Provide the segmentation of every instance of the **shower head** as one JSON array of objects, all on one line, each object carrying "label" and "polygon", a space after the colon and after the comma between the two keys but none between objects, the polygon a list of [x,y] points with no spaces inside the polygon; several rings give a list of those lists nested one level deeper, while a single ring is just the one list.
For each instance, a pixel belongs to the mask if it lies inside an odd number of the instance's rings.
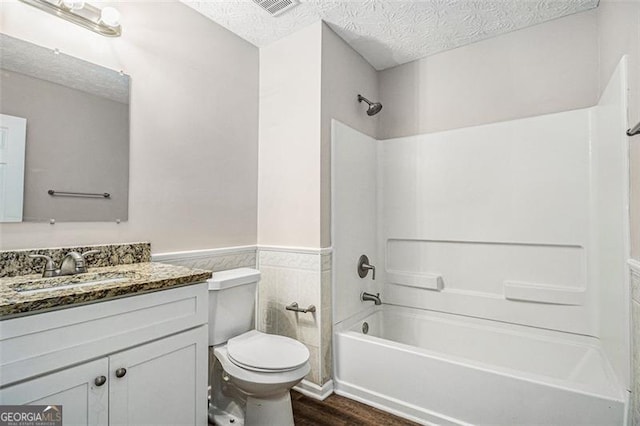
[{"label": "shower head", "polygon": [[370,101],[364,97],[362,95],[358,94],[358,102],[362,102],[363,101],[367,103],[369,105],[367,111],[367,115],[372,116],[380,112],[382,108],[382,104],[378,102],[374,102],[376,103]]}]

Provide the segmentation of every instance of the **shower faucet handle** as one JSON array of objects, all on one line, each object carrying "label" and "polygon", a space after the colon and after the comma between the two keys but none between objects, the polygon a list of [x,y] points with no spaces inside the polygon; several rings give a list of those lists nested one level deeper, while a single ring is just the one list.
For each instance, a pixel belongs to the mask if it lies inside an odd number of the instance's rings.
[{"label": "shower faucet handle", "polygon": [[357,271],[360,278],[365,278],[368,274],[369,270],[373,271],[372,272],[372,280],[375,280],[376,269],[374,265],[371,265],[367,256],[363,254],[359,258],[357,267]]}]

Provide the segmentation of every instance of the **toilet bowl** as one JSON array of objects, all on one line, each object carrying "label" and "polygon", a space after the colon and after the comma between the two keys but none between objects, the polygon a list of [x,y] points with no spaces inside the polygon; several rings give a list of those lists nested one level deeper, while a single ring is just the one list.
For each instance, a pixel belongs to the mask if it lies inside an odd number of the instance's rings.
[{"label": "toilet bowl", "polygon": [[294,424],[289,391],[310,372],[309,351],[302,343],[288,337],[268,334],[253,329],[253,313],[255,305],[255,292],[260,272],[247,267],[213,274],[213,278],[209,282],[210,315],[209,319],[210,341],[215,359],[214,368],[210,375],[212,398],[209,413],[209,422],[222,425],[268,425],[289,426]]},{"label": "toilet bowl", "polygon": [[[230,340],[227,344],[214,348],[214,353],[223,370],[221,379],[234,386],[246,396],[244,419],[244,425],[293,425],[293,416],[289,391],[310,372],[308,349],[299,342],[285,337],[268,335],[254,330]],[[242,340],[242,345],[234,345],[236,339]],[[280,352],[279,359],[273,356]]]}]

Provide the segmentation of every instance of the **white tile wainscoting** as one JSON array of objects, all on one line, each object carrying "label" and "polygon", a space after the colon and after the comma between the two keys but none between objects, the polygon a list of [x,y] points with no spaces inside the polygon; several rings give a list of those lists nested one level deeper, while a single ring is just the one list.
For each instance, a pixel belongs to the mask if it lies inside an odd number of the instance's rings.
[{"label": "white tile wainscoting", "polygon": [[[258,329],[265,332],[282,335],[297,339],[306,345],[310,352],[311,371],[299,389],[316,397],[321,397],[331,392],[332,360],[331,335],[332,331],[331,290],[331,249],[309,249],[282,247],[271,247],[259,246],[258,251],[258,268],[263,276],[259,289]],[[285,306],[296,301],[300,307],[316,306],[316,313],[298,313],[286,310]]]},{"label": "white tile wainscoting", "polygon": [[175,252],[156,254],[152,254],[152,261],[157,262],[169,263],[175,265],[208,270],[215,272],[242,267],[256,268],[256,246],[239,246],[235,247]]},{"label": "white tile wainscoting", "polygon": [[630,271],[631,275],[632,296],[631,301],[632,325],[632,340],[633,344],[632,353],[632,384],[630,424],[634,426],[640,426],[640,261],[634,260],[629,260]]},{"label": "white tile wainscoting", "polygon": [[[257,329],[261,331],[287,336],[299,340],[307,346],[310,352],[311,372],[296,389],[309,396],[322,400],[333,392],[332,374],[332,341],[331,248],[321,249],[263,246],[243,246],[234,247],[156,254],[152,254],[152,261],[208,270],[213,272],[242,267],[258,268],[261,272],[261,281],[258,287]],[[296,301],[300,307],[316,305],[316,312],[303,314],[285,310],[285,306]]]}]

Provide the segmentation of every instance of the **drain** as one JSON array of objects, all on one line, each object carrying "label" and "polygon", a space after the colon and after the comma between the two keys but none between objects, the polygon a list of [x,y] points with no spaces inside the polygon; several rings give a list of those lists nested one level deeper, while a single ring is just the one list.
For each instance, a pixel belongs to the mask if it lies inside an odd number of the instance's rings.
[{"label": "drain", "polygon": [[369,330],[369,326],[367,322],[363,322],[362,329],[363,334],[367,334]]}]

